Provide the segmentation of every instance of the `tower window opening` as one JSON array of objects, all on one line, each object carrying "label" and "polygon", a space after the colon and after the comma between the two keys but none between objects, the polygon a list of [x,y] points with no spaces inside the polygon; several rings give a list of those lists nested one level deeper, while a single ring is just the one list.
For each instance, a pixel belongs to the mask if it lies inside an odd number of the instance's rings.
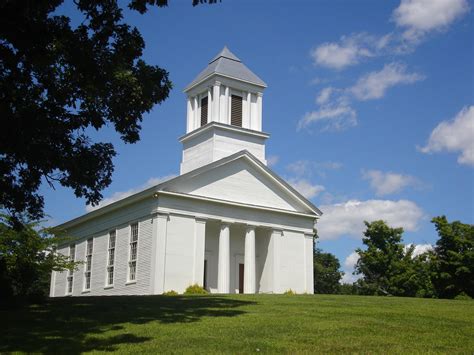
[{"label": "tower window opening", "polygon": [[201,126],[203,126],[208,123],[208,96],[207,96],[201,99]]},{"label": "tower window opening", "polygon": [[240,96],[235,95],[231,95],[231,125],[242,127],[242,120],[243,106],[242,97]]}]

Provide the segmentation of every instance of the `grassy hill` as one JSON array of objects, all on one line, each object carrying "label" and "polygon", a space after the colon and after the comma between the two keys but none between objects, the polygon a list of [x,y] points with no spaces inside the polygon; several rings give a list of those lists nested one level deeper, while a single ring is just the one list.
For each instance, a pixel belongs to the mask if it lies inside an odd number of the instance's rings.
[{"label": "grassy hill", "polygon": [[44,305],[18,309],[1,309],[0,352],[54,352],[67,354],[92,351],[116,351],[130,353],[148,352],[173,353],[256,353],[327,353],[346,352],[383,353],[463,353],[472,354],[474,350],[474,301],[462,301],[377,297],[322,295],[300,295],[296,296],[274,295],[244,295],[222,296],[205,296],[90,297],[53,299]]}]

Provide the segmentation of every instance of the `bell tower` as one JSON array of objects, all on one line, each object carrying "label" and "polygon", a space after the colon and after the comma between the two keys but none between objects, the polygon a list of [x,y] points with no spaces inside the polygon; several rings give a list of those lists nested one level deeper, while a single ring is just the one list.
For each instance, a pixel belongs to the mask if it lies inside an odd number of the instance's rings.
[{"label": "bell tower", "polygon": [[254,155],[265,164],[265,141],[270,136],[262,131],[262,108],[263,90],[267,87],[264,82],[241,62],[228,48],[224,47],[222,51],[210,61],[207,67],[185,88],[184,92],[187,96],[187,117],[186,134],[179,139],[183,146],[183,153],[181,165],[181,174],[185,173],[242,150],[247,150]]}]

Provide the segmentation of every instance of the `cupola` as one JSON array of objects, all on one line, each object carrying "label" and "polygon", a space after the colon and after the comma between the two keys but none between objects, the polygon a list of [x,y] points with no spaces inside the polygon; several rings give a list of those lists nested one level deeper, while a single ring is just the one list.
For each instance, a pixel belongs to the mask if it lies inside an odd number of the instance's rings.
[{"label": "cupola", "polygon": [[266,165],[265,154],[265,140],[270,136],[262,131],[262,107],[263,91],[266,87],[266,83],[244,65],[241,60],[225,46],[221,52],[212,59],[204,70],[185,88],[184,92],[187,96],[187,116],[186,135],[180,138],[183,145],[183,157],[181,165],[181,174],[192,170],[242,150],[248,150]]}]

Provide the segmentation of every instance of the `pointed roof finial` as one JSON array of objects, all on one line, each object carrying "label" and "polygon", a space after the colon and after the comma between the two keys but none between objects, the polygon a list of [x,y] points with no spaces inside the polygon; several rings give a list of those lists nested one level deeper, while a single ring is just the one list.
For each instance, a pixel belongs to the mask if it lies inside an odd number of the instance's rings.
[{"label": "pointed roof finial", "polygon": [[219,75],[247,82],[264,88],[268,85],[261,79],[242,63],[240,59],[235,55],[225,45],[224,48],[211,60],[206,68],[185,88],[185,92],[189,90],[203,81],[206,80],[213,75]]},{"label": "pointed roof finial", "polygon": [[209,63],[209,64],[213,62],[222,57],[225,58],[236,61],[241,62],[241,60],[234,54],[229,50],[227,46],[224,46],[224,47],[219,54],[216,55]]}]

